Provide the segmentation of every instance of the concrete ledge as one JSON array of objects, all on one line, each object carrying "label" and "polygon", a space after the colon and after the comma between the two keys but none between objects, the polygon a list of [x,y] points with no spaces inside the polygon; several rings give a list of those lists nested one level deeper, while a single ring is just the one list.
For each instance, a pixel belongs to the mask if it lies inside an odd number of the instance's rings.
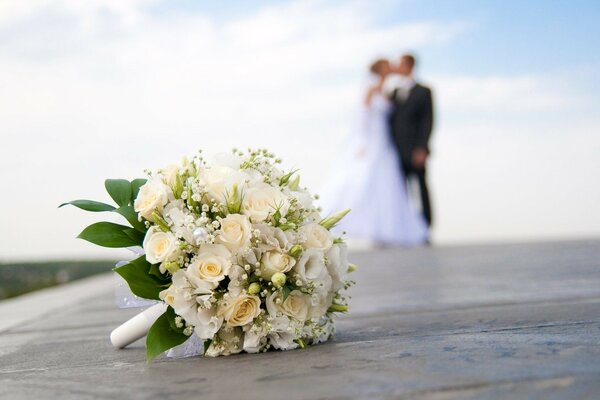
[{"label": "concrete ledge", "polygon": [[351,313],[338,319],[338,332],[332,341],[302,350],[216,358],[159,359],[147,366],[142,341],[120,351],[111,347],[108,337],[111,330],[138,311],[116,308],[113,277],[108,274],[0,303],[0,399],[133,399],[174,398],[290,400],[297,399],[414,399],[527,398],[560,399],[597,398],[600,386],[600,240],[433,248],[390,249],[352,254],[351,259],[360,266],[354,277],[358,283],[352,290]]},{"label": "concrete ledge", "polygon": [[114,273],[110,272],[75,281],[54,287],[45,289],[19,296],[15,298],[0,301],[0,333],[12,328],[48,315],[54,311],[63,309],[68,306],[80,303],[89,298],[95,297],[102,293],[109,294],[114,277]]}]

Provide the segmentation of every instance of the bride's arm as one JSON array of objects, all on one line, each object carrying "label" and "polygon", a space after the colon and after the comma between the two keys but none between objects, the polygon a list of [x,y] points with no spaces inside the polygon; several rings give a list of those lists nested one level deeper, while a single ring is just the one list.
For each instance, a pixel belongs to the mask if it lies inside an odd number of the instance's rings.
[{"label": "bride's arm", "polygon": [[373,97],[377,91],[378,90],[378,86],[376,85],[374,86],[372,86],[367,89],[366,95],[364,99],[364,105],[368,108],[371,104]]}]

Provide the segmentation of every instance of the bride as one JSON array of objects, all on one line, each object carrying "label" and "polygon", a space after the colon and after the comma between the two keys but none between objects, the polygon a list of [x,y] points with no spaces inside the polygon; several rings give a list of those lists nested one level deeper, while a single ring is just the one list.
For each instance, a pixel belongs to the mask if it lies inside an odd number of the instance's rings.
[{"label": "bride", "polygon": [[322,205],[325,213],[340,209],[351,208],[352,212],[340,223],[340,229],[346,231],[350,238],[371,240],[380,245],[413,245],[425,243],[428,238],[428,230],[424,220],[409,201],[397,153],[391,142],[388,125],[388,116],[391,106],[383,92],[383,85],[391,70],[389,60],[381,59],[374,62],[370,68],[373,79],[364,96],[364,102],[360,115],[360,122],[343,145],[344,150],[338,159],[329,183],[325,186],[326,190],[322,192]]}]

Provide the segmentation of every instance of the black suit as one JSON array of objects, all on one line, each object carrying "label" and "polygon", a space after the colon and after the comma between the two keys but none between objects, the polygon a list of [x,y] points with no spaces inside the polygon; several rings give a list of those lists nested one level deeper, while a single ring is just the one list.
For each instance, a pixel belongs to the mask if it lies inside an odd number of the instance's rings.
[{"label": "black suit", "polygon": [[433,106],[431,90],[424,86],[417,84],[410,90],[407,98],[403,99],[398,89],[391,94],[394,107],[390,116],[390,123],[392,139],[400,156],[402,169],[407,180],[416,177],[418,181],[422,207],[425,220],[431,225],[432,217],[429,193],[426,181],[425,168],[415,168],[412,164],[412,154],[415,149],[424,149],[429,153],[429,140],[433,125]]}]

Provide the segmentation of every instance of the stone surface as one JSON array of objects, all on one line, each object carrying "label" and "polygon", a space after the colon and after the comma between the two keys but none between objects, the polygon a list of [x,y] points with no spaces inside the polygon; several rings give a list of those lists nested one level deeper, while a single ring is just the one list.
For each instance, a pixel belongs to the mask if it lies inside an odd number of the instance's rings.
[{"label": "stone surface", "polygon": [[216,358],[160,359],[146,366],[143,340],[123,350],[114,350],[107,339],[110,331],[139,310],[115,308],[111,277],[69,285],[68,290],[56,289],[36,293],[40,306],[29,319],[21,316],[33,302],[21,299],[0,303],[0,399],[60,398],[67,399],[124,398],[136,399],[193,398],[252,399],[389,398],[426,399],[503,398],[564,399],[600,398],[600,241],[567,242],[433,248],[391,249],[353,254],[352,260],[361,266],[353,278],[359,283],[352,289],[351,313],[338,319],[338,333],[333,341],[303,350]]}]

